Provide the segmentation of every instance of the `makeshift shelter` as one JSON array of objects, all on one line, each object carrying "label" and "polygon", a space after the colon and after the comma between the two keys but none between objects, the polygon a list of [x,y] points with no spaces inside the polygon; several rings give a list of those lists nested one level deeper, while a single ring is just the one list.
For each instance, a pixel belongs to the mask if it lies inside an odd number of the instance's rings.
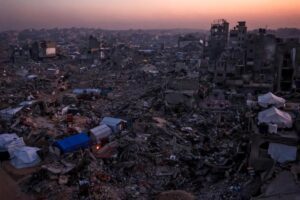
[{"label": "makeshift shelter", "polygon": [[15,150],[17,148],[25,146],[25,144],[22,137],[18,137],[15,133],[7,134],[1,134],[0,137],[0,160],[7,160],[10,158],[10,154],[12,154]]},{"label": "makeshift shelter", "polygon": [[113,133],[117,133],[121,131],[125,128],[126,121],[121,119],[109,117],[104,117],[100,124],[101,125],[105,124],[106,125],[111,128],[111,129]]},{"label": "makeshift shelter", "polygon": [[40,149],[35,147],[32,147],[25,146],[14,149],[14,150],[11,154],[11,164],[16,168],[24,168],[36,166],[41,160],[37,153]]},{"label": "makeshift shelter", "polygon": [[272,158],[273,159],[280,163],[283,163],[289,161],[295,161],[297,157],[297,147],[295,146],[290,146],[282,144],[272,143],[271,142],[268,149],[268,153]]},{"label": "makeshift shelter", "polygon": [[20,107],[12,108],[8,108],[1,110],[0,111],[0,118],[2,118],[4,120],[9,121],[13,119],[18,113],[20,113],[24,107],[25,106],[18,106]]},{"label": "makeshift shelter", "polygon": [[101,140],[108,137],[112,134],[112,132],[111,128],[104,124],[102,125],[100,125],[90,130],[91,134],[91,138],[94,142],[99,143],[100,141]]},{"label": "makeshift shelter", "polygon": [[263,95],[258,96],[258,104],[262,107],[267,108],[267,107],[272,105],[273,106],[278,107],[276,108],[283,107],[286,101],[282,98],[277,96],[270,92],[268,93],[267,93]]},{"label": "makeshift shelter", "polygon": [[0,137],[0,151],[6,151],[8,150],[7,147],[11,142],[19,138],[15,133],[7,134],[6,132],[5,134],[1,134]]},{"label": "makeshift shelter", "polygon": [[270,123],[275,124],[280,128],[291,128],[293,124],[292,118],[289,114],[278,109],[274,107],[273,107],[261,112],[259,112],[258,117],[258,122],[259,124],[263,123],[270,124]]},{"label": "makeshift shelter", "polygon": [[95,94],[100,95],[101,93],[101,89],[91,88],[81,89],[77,88],[79,89],[74,89],[73,92],[74,94],[79,95],[89,94],[90,95],[94,94],[97,95]]},{"label": "makeshift shelter", "polygon": [[85,133],[81,133],[79,134],[73,135],[63,139],[55,142],[54,145],[56,147],[63,153],[67,153],[75,151],[80,149],[84,149],[89,147],[90,145],[90,137]]}]

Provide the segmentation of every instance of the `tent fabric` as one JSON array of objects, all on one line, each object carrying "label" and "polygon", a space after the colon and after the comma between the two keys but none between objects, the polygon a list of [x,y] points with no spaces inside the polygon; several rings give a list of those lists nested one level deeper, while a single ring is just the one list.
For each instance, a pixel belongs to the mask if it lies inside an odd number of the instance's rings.
[{"label": "tent fabric", "polygon": [[124,121],[124,120],[116,118],[108,117],[104,117],[101,123],[104,124],[109,125],[107,126],[111,125],[114,126],[119,124],[120,123]]},{"label": "tent fabric", "polygon": [[293,124],[293,122],[292,118],[289,114],[278,109],[274,107],[273,107],[271,108],[270,108],[261,112],[259,112],[258,117],[259,124],[263,123],[270,124],[270,123],[275,124],[279,127],[277,128],[291,128]]},{"label": "tent fabric", "polygon": [[280,163],[283,163],[288,161],[292,161],[296,160],[297,154],[297,147],[293,146],[283,145],[285,144],[270,143],[268,150],[268,153],[272,158],[273,159]]},{"label": "tent fabric", "polygon": [[18,138],[12,141],[7,145],[7,149],[10,154],[12,154],[15,150],[15,149],[26,146],[24,141],[23,138],[24,137],[19,137],[21,138]]},{"label": "tent fabric", "polygon": [[109,137],[112,133],[111,127],[110,129],[107,125],[103,124],[103,125],[98,126],[90,130],[91,134],[91,138],[96,142],[100,142],[98,141],[101,140],[101,139]]},{"label": "tent fabric", "polygon": [[17,148],[12,152],[11,157],[11,163],[14,167],[18,169],[23,168],[32,167],[38,164],[41,160],[37,153],[40,149],[35,147],[31,147],[26,146]]},{"label": "tent fabric", "polygon": [[81,149],[88,148],[90,144],[90,137],[85,133],[81,133],[79,134],[73,135],[63,139],[55,142],[54,145],[55,146],[59,148],[62,152],[63,153],[67,153],[75,151]]},{"label": "tent fabric", "polygon": [[277,124],[269,124],[268,127],[268,131],[269,133],[273,133],[276,134],[277,132],[278,127]]},{"label": "tent fabric", "polygon": [[284,106],[285,102],[286,102],[285,99],[282,98],[277,96],[270,92],[268,93],[267,93],[263,95],[258,96],[258,103],[261,107],[265,107],[266,108],[271,105],[275,106],[276,107],[280,107]]},{"label": "tent fabric", "polygon": [[121,123],[123,122],[127,122],[121,119],[109,117],[104,117],[100,124],[101,125],[105,124],[106,125],[112,129],[113,133],[119,133],[117,132],[121,131],[122,128]]},{"label": "tent fabric", "polygon": [[77,95],[86,94],[101,94],[101,89],[91,88],[87,88],[85,89],[75,89],[74,88],[73,93]]},{"label": "tent fabric", "polygon": [[11,142],[18,139],[19,137],[14,133],[10,133],[12,134],[4,133],[6,134],[1,134],[0,137],[0,150],[2,151],[6,151],[8,150],[7,147]]},{"label": "tent fabric", "polygon": [[24,108],[24,106],[20,106],[16,108],[5,108],[7,109],[0,110],[0,117],[5,120],[10,120]]}]

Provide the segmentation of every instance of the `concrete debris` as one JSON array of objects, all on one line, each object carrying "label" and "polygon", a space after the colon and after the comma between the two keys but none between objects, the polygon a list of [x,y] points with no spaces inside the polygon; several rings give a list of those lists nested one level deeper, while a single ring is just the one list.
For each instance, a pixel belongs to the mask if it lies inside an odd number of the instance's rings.
[{"label": "concrete debris", "polygon": [[14,33],[0,34],[0,41],[9,41],[13,48],[9,59],[0,63],[0,154],[3,171],[17,180],[24,192],[38,199],[159,199],[205,199],[210,200],[233,199],[295,199],[299,192],[299,136],[300,127],[299,108],[299,89],[300,43],[293,40],[281,40],[263,30],[256,32],[247,32],[246,22],[240,22],[230,31],[227,20],[216,20],[212,25],[209,37],[203,33],[184,34],[180,31],[109,31],[89,29],[63,29],[22,31]]}]

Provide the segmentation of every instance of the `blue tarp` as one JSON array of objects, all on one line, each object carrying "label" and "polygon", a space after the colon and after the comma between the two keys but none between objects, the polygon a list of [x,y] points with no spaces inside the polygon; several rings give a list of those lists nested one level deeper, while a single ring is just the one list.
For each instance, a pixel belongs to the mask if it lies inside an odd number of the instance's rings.
[{"label": "blue tarp", "polygon": [[87,88],[85,89],[75,89],[74,88],[73,93],[77,95],[88,94],[99,94],[100,96],[101,92],[101,89],[91,88]]},{"label": "blue tarp", "polygon": [[73,90],[73,93],[77,95],[90,94],[96,94],[106,96],[111,92],[114,90],[110,87],[107,88],[102,88],[96,89],[98,88],[92,88],[80,89],[78,88]]},{"label": "blue tarp", "polygon": [[88,148],[90,144],[90,137],[85,133],[79,133],[81,134],[74,135],[55,142],[54,145],[55,146],[59,148],[62,152],[63,153],[67,153],[75,151],[81,149]]}]

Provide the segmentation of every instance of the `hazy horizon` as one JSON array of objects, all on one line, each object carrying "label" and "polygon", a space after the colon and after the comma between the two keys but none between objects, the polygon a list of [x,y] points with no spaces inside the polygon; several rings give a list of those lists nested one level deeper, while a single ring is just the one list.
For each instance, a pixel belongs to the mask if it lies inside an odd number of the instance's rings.
[{"label": "hazy horizon", "polygon": [[247,25],[250,29],[254,29],[262,27],[273,29],[289,27],[292,28],[300,28],[300,1],[296,0],[228,0],[225,2],[220,2],[216,0],[205,1],[201,0],[165,0],[162,2],[159,0],[114,0],[107,1],[101,0],[42,0],[0,0],[1,4],[0,9],[0,31],[11,30],[19,30],[33,28],[37,29],[46,28],[66,28],[73,27],[96,28],[115,30],[140,29],[198,29],[208,30],[211,24],[214,19],[224,18],[230,22],[231,27],[235,25],[237,21],[247,21]]}]

